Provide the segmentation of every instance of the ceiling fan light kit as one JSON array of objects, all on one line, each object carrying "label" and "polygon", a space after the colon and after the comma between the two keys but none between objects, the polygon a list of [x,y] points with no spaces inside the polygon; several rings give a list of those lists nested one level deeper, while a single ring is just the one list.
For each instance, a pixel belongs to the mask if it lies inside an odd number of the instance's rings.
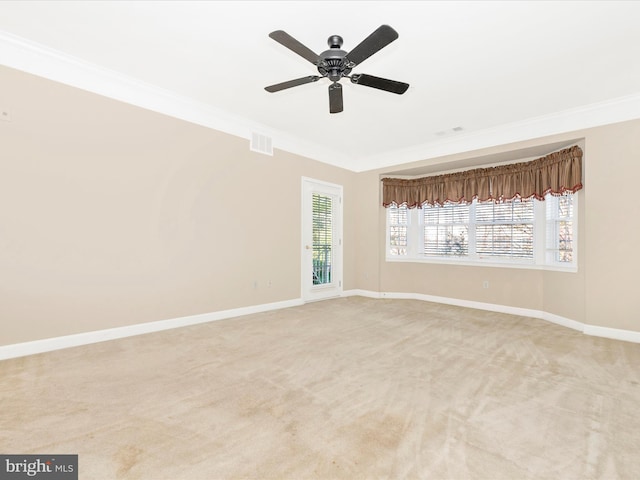
[{"label": "ceiling fan light kit", "polygon": [[271,38],[315,65],[320,75],[307,76],[265,87],[266,91],[272,93],[304,84],[316,82],[321,78],[328,78],[332,83],[328,86],[330,113],[338,113],[343,111],[343,101],[342,86],[339,82],[343,78],[349,78],[353,84],[365,86],[397,94],[404,94],[408,88],[409,84],[365,74],[351,74],[353,68],[398,38],[398,33],[388,25],[382,25],[349,52],[342,50],[343,38],[338,35],[333,35],[328,38],[329,49],[318,55],[281,29],[268,34]]}]

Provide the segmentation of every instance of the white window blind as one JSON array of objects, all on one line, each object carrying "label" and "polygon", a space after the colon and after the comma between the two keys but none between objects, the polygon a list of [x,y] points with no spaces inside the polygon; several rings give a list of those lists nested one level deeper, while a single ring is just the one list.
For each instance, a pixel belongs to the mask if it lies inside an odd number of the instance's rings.
[{"label": "white window blind", "polygon": [[515,200],[514,201],[496,204],[492,202],[478,203],[475,206],[476,236],[476,254],[481,257],[522,258],[532,259],[534,254],[533,248],[534,220],[534,200]]},{"label": "white window blind", "polygon": [[331,283],[333,257],[333,229],[332,206],[332,197],[313,193],[312,198],[312,221],[313,251],[313,284],[316,285]]},{"label": "white window blind", "polygon": [[428,255],[445,256],[466,256],[469,252],[469,205],[445,204],[447,205],[434,207],[426,206],[423,209],[424,231],[424,254]]}]

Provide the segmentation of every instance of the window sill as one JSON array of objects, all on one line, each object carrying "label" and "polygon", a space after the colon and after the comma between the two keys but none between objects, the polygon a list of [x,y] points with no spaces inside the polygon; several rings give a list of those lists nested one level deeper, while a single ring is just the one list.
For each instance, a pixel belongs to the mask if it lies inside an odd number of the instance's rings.
[{"label": "window sill", "polygon": [[419,263],[464,266],[502,268],[509,268],[535,270],[556,271],[570,273],[577,273],[578,269],[575,265],[568,266],[562,265],[526,263],[519,263],[508,261],[484,260],[471,260],[431,258],[430,257],[418,258],[413,258],[390,256],[385,257],[386,262],[395,263]]}]

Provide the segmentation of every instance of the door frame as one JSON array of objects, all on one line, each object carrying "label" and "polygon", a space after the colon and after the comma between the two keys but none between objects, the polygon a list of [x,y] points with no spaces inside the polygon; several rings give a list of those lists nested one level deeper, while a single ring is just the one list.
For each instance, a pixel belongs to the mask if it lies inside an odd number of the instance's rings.
[{"label": "door frame", "polygon": [[[305,302],[327,299],[341,296],[343,291],[343,185],[331,183],[302,176],[301,183],[301,193],[302,197],[301,208],[302,224],[301,241],[301,298]],[[312,278],[312,250],[307,248],[312,242],[312,193],[318,193],[331,196],[338,200],[333,205],[332,225],[334,229],[334,235],[332,249],[332,280],[330,284],[320,285],[313,285]]]}]

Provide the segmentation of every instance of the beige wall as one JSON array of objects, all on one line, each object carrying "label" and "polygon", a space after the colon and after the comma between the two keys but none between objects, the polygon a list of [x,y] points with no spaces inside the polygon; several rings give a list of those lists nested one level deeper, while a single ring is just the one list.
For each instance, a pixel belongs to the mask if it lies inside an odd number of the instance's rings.
[{"label": "beige wall", "polygon": [[[640,331],[640,296],[638,286],[638,279],[640,271],[640,250],[638,246],[640,235],[640,217],[637,206],[636,180],[640,175],[640,120],[593,129],[587,137],[588,167],[586,171],[585,203],[584,207],[586,218],[585,270],[586,274],[585,307],[587,323],[594,325]],[[617,200],[614,209],[608,201],[614,196]]]},{"label": "beige wall", "polygon": [[[640,250],[634,248],[640,235],[640,221],[633,211],[633,179],[640,175],[640,120],[408,164],[405,168],[442,163],[449,168],[457,161],[571,139],[584,139],[585,188],[580,194],[579,272],[569,273],[536,270],[391,263],[384,260],[384,210],[380,205],[380,176],[390,169],[358,174],[277,150],[273,158],[248,151],[248,141],[0,66],[0,100],[12,110],[12,121],[0,123],[0,345],[300,298],[301,176],[344,185],[345,218],[344,253],[344,288],[383,292],[417,293],[545,311],[587,324],[640,331],[640,318],[635,281],[640,261]],[[614,194],[623,200],[611,211],[604,199]],[[481,288],[486,279],[491,288]]]},{"label": "beige wall", "polygon": [[[301,176],[342,184],[345,192],[345,217],[353,217],[350,209],[355,173],[280,151],[272,157],[250,152],[248,141],[6,68],[0,68],[0,96],[11,103],[12,122],[0,122],[0,345],[300,298]],[[345,221],[344,288],[354,287],[354,227]]]}]

